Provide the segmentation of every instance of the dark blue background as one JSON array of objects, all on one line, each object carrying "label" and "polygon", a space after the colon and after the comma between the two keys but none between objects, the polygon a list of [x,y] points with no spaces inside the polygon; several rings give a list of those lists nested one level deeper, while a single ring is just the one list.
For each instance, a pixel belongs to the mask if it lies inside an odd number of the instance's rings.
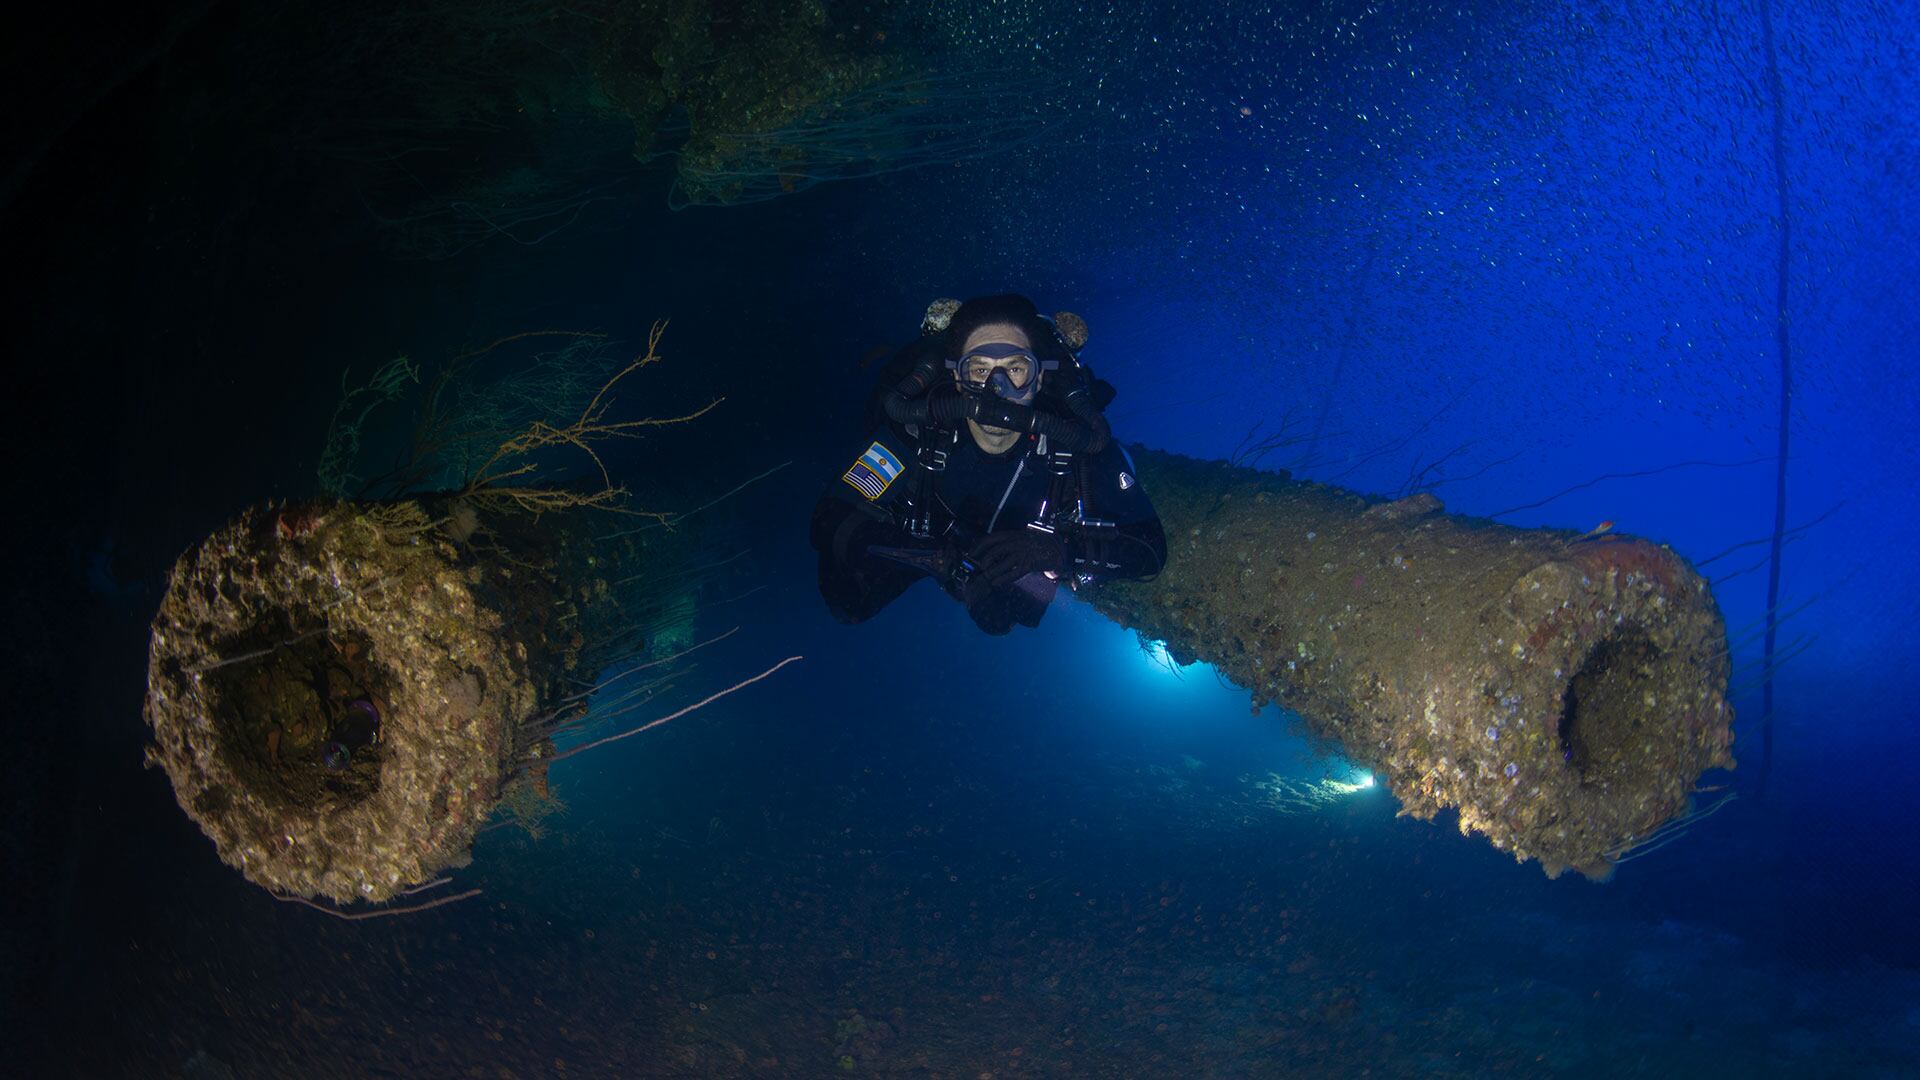
[{"label": "dark blue background", "polygon": [[[1914,679],[1916,379],[1920,25],[1897,2],[1775,6],[1793,242],[1787,273],[1795,370],[1788,524],[1820,520],[1785,549],[1782,645],[1811,641],[1779,674],[1773,782],[1757,799],[1758,693],[1739,693],[1737,803],[1601,886],[1543,876],[1442,825],[1401,820],[1378,788],[1285,813],[1257,785],[1352,772],[1199,667],[1171,673],[1122,630],[1069,603],[1035,632],[987,640],[939,595],[917,590],[866,627],[834,626],[814,596],[805,513],[857,435],[868,348],[909,338],[927,299],[1013,289],[1086,317],[1121,437],[1198,456],[1228,456],[1255,427],[1319,434],[1267,462],[1372,493],[1430,486],[1455,511],[1487,516],[1624,472],[1500,521],[1586,529],[1606,519],[1699,560],[1770,532],[1779,403],[1772,115],[1758,9],[1748,4],[1169,5],[1151,12],[1043,3],[928,7],[929,41],[959,70],[1044,70],[1043,137],[1012,153],[834,184],[752,206],[666,210],[669,164],[635,164],[614,137],[585,183],[613,187],[559,229],[492,238],[444,262],[392,259],[344,170],[311,164],[305,67],[272,63],[265,26],[308,10],[183,7],[96,32],[86,17],[9,36],[41,48],[14,68],[5,233],[10,263],[8,730],[8,963],[34,1075],[172,1075],[199,1051],[250,1075],[554,1074],[806,1075],[853,1067],[882,1075],[1489,1075],[1904,1075],[1920,1042]],[[665,355],[622,400],[637,416],[727,398],[710,420],[639,445],[617,462],[643,502],[689,506],[773,465],[792,463],[726,504],[744,569],[707,592],[702,629],[745,628],[686,678],[689,699],[795,652],[807,659],[739,696],[555,771],[569,813],[542,842],[491,832],[468,873],[485,900],[413,918],[348,925],[274,902],[217,862],[140,757],[145,627],[174,556],[255,499],[306,495],[340,380],[402,352],[428,360],[524,328],[595,329],[634,344],[666,316]],[[1706,566],[1750,675],[1766,596],[1761,544]],[[849,1035],[856,1012],[890,1034]]]}]

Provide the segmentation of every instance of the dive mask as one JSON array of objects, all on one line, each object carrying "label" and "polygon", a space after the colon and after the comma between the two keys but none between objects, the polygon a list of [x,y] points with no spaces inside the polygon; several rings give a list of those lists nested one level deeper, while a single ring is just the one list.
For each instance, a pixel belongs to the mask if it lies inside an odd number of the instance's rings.
[{"label": "dive mask", "polygon": [[[1031,405],[1037,394],[1041,378],[1042,362],[1029,348],[1008,343],[989,343],[974,348],[958,360],[950,363],[960,376],[964,387],[988,390],[1000,399],[1019,405]],[[1024,379],[1017,381],[1014,372],[1023,367],[1025,372]]]}]

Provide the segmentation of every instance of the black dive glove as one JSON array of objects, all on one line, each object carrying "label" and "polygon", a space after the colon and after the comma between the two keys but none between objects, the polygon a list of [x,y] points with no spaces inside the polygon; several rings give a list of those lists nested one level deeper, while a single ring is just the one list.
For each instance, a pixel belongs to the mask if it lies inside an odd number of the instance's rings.
[{"label": "black dive glove", "polygon": [[1046,571],[1063,572],[1067,566],[1068,553],[1065,545],[1054,535],[1033,529],[1021,528],[993,533],[977,542],[969,551],[968,557],[978,568],[977,574],[995,589],[1007,587],[1028,574]]}]

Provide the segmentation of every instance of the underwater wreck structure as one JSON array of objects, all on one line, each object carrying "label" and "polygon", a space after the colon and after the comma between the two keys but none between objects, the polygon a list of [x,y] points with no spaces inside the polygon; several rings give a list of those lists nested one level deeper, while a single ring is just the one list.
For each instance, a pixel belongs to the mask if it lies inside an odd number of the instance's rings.
[{"label": "underwater wreck structure", "polygon": [[[689,421],[713,406],[678,417],[622,421],[607,418],[615,382],[654,361],[662,327],[656,325],[646,354],[606,381],[581,383],[591,397],[577,420],[499,424],[501,414],[470,405],[428,411],[415,446],[429,448],[408,478],[433,474],[451,445],[457,458],[477,446],[434,433],[480,431],[480,463],[449,490],[376,499],[332,498],[248,508],[180,557],[151,628],[146,719],[153,731],[147,762],[166,771],[179,803],[228,864],[284,899],[381,902],[440,883],[437,874],[468,864],[473,838],[497,811],[534,816],[550,807],[547,765],[589,745],[557,749],[555,741],[639,707],[671,687],[673,654],[691,634],[697,573],[686,529],[664,528],[671,516],[626,508],[594,446],[639,429]],[[545,483],[544,451],[583,453],[599,468],[597,488]],[[599,343],[588,340],[537,369],[546,383],[594,358]],[[380,398],[397,397],[403,382],[389,365]],[[423,398],[429,406],[452,399],[444,378]],[[363,418],[370,401],[348,394],[346,412]]]},{"label": "underwater wreck structure", "polygon": [[627,561],[596,544],[580,513],[492,521],[487,550],[477,556],[435,523],[467,511],[444,502],[369,504],[341,501],[248,509],[178,560],[151,635],[147,716],[155,737],[147,758],[168,774],[179,802],[230,865],[274,892],[343,901],[385,900],[465,863],[474,835],[522,776],[536,782],[557,723],[578,715],[567,707],[572,674],[593,672],[624,620],[609,580]]},{"label": "underwater wreck structure", "polygon": [[1411,815],[1423,819],[1457,809],[1460,827],[1556,876],[1568,869],[1604,879],[1616,861],[1688,810],[1703,770],[1733,765],[1725,623],[1704,579],[1670,549],[1638,538],[1509,527],[1447,514],[1431,493],[1388,502],[1274,473],[1135,448],[1132,456],[1167,529],[1168,566],[1151,581],[1106,583],[1084,594],[1100,612],[1163,646],[1178,663],[1204,661],[1253,694],[1255,708],[1273,700],[1299,715],[1311,736],[1337,743],[1345,756],[1375,773]]}]

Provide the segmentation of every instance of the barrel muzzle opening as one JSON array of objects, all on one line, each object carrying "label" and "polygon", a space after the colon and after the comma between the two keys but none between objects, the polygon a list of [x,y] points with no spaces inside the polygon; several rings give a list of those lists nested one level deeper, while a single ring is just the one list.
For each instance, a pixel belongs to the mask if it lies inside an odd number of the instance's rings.
[{"label": "barrel muzzle opening", "polygon": [[378,790],[384,751],[381,735],[394,680],[379,666],[370,640],[341,626],[299,630],[282,620],[268,622],[223,641],[213,653],[231,661],[204,672],[201,682],[210,724],[232,780],[266,805],[290,814],[311,817],[335,813],[362,804]]},{"label": "barrel muzzle opening", "polygon": [[1584,785],[1613,786],[1644,782],[1643,772],[1656,760],[1666,760],[1684,747],[1684,727],[1665,720],[1659,706],[1662,691],[1668,679],[1687,675],[1639,629],[1625,628],[1596,642],[1574,668],[1563,695],[1558,734],[1563,758]]}]

